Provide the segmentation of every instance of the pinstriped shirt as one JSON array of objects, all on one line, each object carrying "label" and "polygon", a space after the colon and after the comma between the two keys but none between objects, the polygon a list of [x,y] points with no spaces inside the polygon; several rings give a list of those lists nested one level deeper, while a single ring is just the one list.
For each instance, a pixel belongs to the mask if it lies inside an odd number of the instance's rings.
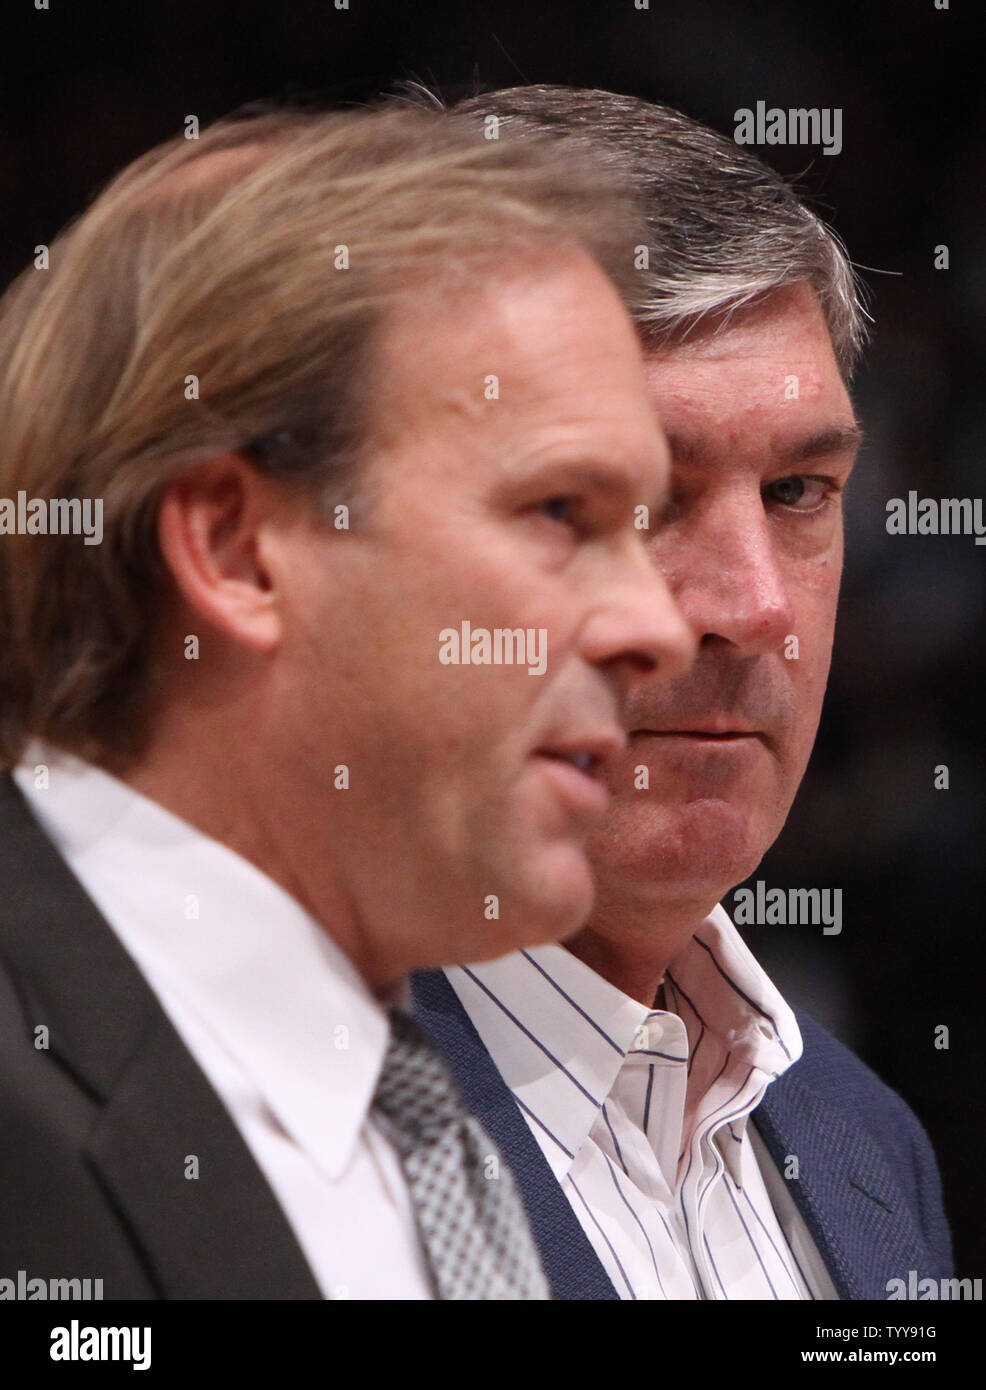
[{"label": "pinstriped shirt", "polygon": [[741,939],[724,909],[718,905],[672,962],[665,976],[663,1008],[649,1008],[623,993],[559,945],[551,945],[509,955],[494,962],[448,969],[446,975],[509,1087],[609,1277],[623,1299],[802,1299],[838,1297],[788,1189],[748,1119],[769,1084],[801,1056],[802,1040],[794,1015]]}]

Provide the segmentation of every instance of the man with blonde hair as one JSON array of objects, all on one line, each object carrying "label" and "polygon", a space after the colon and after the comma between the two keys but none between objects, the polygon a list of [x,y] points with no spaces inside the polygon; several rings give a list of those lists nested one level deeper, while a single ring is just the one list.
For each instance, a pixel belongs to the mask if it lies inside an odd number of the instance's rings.
[{"label": "man with blonde hair", "polygon": [[548,1290],[507,1170],[401,1005],[406,972],[552,940],[580,926],[593,900],[584,840],[606,805],[602,770],[623,746],[621,703],[639,679],[672,678],[688,661],[693,641],[643,547],[634,510],[662,506],[668,463],[628,314],[641,229],[619,181],[578,150],[536,140],[498,145],[444,115],[380,109],[346,114],[274,113],[226,122],[153,150],[121,174],[10,290],[0,314],[0,748],[0,819],[7,887],[0,913],[0,1276],[100,1280],[104,1297],[545,1298]]}]

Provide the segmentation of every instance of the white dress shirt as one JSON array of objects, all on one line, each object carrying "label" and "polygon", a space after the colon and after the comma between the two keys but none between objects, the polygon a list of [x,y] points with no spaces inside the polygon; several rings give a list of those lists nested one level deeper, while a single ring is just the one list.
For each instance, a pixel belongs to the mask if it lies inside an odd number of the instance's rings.
[{"label": "white dress shirt", "polygon": [[[191,1053],[224,1104],[279,1202],[326,1298],[430,1299],[428,1275],[399,1159],[369,1110],[389,1036],[385,1011],[323,928],[288,894],[251,863],[100,769],[35,741],[13,775],[45,831],[135,962]],[[36,787],[35,767],[50,769],[50,786]]]},{"label": "white dress shirt", "polygon": [[650,1009],[620,991],[562,947],[551,945],[512,954],[491,963],[449,969],[446,974],[503,1076],[615,1288],[623,1299],[779,1299],[837,1298],[836,1291],[783,1178],[747,1119],[770,1083],[801,1056],[802,1040],[794,1015],[754,958],[720,905],[670,964],[664,985],[668,1009]]}]

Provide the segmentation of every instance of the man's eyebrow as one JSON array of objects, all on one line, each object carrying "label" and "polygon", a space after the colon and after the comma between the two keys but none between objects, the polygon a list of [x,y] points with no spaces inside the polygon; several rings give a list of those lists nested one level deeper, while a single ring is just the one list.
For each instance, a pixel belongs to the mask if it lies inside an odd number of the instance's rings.
[{"label": "man's eyebrow", "polygon": [[606,463],[591,459],[575,459],[546,460],[532,477],[551,483],[557,477],[559,486],[572,485],[603,492],[611,492],[615,489],[629,496],[634,493],[636,487],[618,462]]},{"label": "man's eyebrow", "polygon": [[[809,461],[814,458],[853,452],[861,447],[864,437],[863,432],[857,424],[835,426],[821,430],[783,449],[777,457],[777,461],[792,464]],[[701,441],[672,433],[667,436],[673,460],[677,463],[699,465],[709,460],[710,452]]]},{"label": "man's eyebrow", "polygon": [[838,426],[820,431],[782,451],[781,458],[790,463],[802,462],[822,456],[855,452],[861,447],[863,440],[863,432],[856,424],[849,426]]}]

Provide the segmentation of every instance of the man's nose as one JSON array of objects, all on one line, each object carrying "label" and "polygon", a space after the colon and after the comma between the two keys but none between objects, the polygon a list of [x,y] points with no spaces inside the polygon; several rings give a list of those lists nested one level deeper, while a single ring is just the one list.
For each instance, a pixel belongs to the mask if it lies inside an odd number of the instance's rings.
[{"label": "man's nose", "polygon": [[670,681],[689,668],[697,652],[696,638],[673,597],[664,576],[654,568],[643,545],[635,542],[628,550],[618,575],[611,570],[606,586],[582,631],[581,650],[584,659],[591,664],[606,667],[618,676],[624,688],[634,680],[654,672]]},{"label": "man's nose", "polygon": [[723,498],[708,505],[672,537],[658,538],[653,551],[654,560],[667,576],[682,613],[700,642],[716,636],[729,642],[742,655],[756,655],[776,650],[794,630],[795,616],[788,579],[771,530],[771,522],[758,491],[747,498]]}]

